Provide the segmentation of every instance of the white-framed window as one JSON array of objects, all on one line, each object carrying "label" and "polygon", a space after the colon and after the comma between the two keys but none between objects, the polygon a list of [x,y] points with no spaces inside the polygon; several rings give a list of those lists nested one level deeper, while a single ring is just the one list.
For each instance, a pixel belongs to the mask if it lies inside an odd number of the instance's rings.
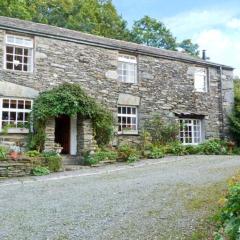
[{"label": "white-framed window", "polygon": [[9,126],[11,128],[28,128],[28,126],[30,118],[30,114],[32,107],[32,100],[21,99],[9,98],[0,98],[0,132],[5,126]]},{"label": "white-framed window", "polygon": [[195,68],[194,77],[194,87],[195,91],[200,92],[207,92],[208,90],[208,80],[207,69],[205,68]]},{"label": "white-framed window", "polygon": [[129,83],[137,83],[137,59],[136,57],[131,55],[119,54],[118,57],[118,80],[122,82]]},{"label": "white-framed window", "polygon": [[179,119],[180,128],[179,139],[183,144],[191,145],[195,145],[201,143],[202,139],[202,120],[198,119],[190,119],[187,118],[183,119]]},{"label": "white-framed window", "polygon": [[137,107],[129,106],[118,106],[118,132],[119,134],[123,133],[130,134],[137,134],[138,132],[138,118]]},{"label": "white-framed window", "polygon": [[28,72],[32,72],[33,70],[33,39],[31,38],[19,36],[11,35],[7,34],[6,36],[5,45],[5,69],[17,71]]}]

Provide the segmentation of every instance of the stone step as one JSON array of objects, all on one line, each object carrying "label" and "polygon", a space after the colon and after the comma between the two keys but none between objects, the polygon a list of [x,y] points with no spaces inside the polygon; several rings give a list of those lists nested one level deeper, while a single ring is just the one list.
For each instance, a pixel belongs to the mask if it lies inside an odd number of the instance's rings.
[{"label": "stone step", "polygon": [[79,156],[67,155],[61,155],[62,159],[63,165],[75,165],[79,164],[79,158],[80,158]]}]

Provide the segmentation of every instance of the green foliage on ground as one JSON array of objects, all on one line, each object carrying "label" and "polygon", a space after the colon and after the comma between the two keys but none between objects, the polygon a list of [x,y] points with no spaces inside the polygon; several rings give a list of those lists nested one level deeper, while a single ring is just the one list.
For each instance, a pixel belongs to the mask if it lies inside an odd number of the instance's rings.
[{"label": "green foliage on ground", "polygon": [[106,161],[108,160],[112,161],[116,160],[118,155],[116,151],[106,149],[102,149],[94,153],[90,153],[88,152],[84,154],[84,164],[87,165],[93,165],[97,164],[102,161]]},{"label": "green foliage on ground", "polygon": [[132,162],[134,160],[132,159],[136,159],[138,158],[139,160],[140,155],[139,151],[136,147],[132,146],[129,144],[125,144],[118,147],[118,158],[119,160]]},{"label": "green foliage on ground", "polygon": [[32,175],[37,176],[41,176],[50,174],[50,172],[48,168],[47,167],[37,166],[38,167],[34,167],[31,171]]},{"label": "green foliage on ground", "polygon": [[217,240],[226,240],[224,239],[232,240],[236,240],[240,239],[240,175],[239,175],[235,177],[230,181],[228,192],[224,199],[222,199],[223,205],[219,213],[216,217],[216,218],[218,225],[218,230],[216,234],[214,239]]},{"label": "green foliage on ground", "polygon": [[201,152],[207,155],[224,155],[228,154],[227,143],[226,141],[222,141],[218,139],[211,139],[201,144],[198,147]]},{"label": "green foliage on ground", "polygon": [[47,167],[50,171],[51,172],[57,172],[61,169],[62,165],[62,159],[60,155],[53,151],[49,151],[51,152],[45,152],[41,154],[43,155],[41,155],[44,159],[44,165],[48,166]]},{"label": "green foliage on ground", "polygon": [[5,147],[0,146],[0,162],[2,160],[6,160],[7,155],[8,151]]},{"label": "green foliage on ground", "polygon": [[107,144],[110,140],[112,136],[113,130],[113,117],[111,113],[99,104],[95,102],[95,100],[87,95],[82,89],[79,84],[70,84],[66,83],[47,91],[42,93],[38,96],[34,102],[33,106],[33,110],[34,126],[36,126],[36,133],[34,133],[32,141],[29,142],[36,148],[41,150],[44,143],[45,138],[43,133],[44,131],[45,122],[50,118],[56,117],[60,115],[66,115],[71,116],[78,115],[79,118],[86,119],[91,119],[92,122],[96,140],[99,145],[103,145]]},{"label": "green foliage on ground", "polygon": [[30,151],[27,151],[25,154],[26,156],[31,157],[38,157],[42,154],[38,151],[34,150]]}]

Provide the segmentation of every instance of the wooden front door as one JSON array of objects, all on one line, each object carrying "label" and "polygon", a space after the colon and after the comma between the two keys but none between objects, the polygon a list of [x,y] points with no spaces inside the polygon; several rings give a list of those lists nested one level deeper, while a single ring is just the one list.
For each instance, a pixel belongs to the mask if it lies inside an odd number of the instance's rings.
[{"label": "wooden front door", "polygon": [[55,119],[55,142],[60,144],[63,149],[61,153],[64,154],[69,154],[70,152],[70,117],[66,115],[61,115]]}]

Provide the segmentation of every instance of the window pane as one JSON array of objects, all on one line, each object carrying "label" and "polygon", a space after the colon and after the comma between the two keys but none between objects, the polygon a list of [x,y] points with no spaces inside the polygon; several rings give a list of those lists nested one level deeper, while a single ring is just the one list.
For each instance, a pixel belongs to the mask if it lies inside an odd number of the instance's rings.
[{"label": "window pane", "polygon": [[126,107],[122,107],[122,114],[126,114]]},{"label": "window pane", "polygon": [[136,108],[132,108],[132,114],[136,114]]},{"label": "window pane", "polygon": [[23,49],[21,48],[15,48],[15,54],[18,55],[23,55]]},{"label": "window pane", "polygon": [[118,107],[118,113],[121,114],[121,107]]},{"label": "window pane", "polygon": [[6,61],[9,62],[13,62],[13,55],[7,54],[6,57]]},{"label": "window pane", "polygon": [[9,112],[7,112],[3,111],[2,114],[2,120],[9,120]]},{"label": "window pane", "polygon": [[9,108],[9,99],[3,99],[3,108]]},{"label": "window pane", "polygon": [[31,109],[31,101],[25,101],[25,109]]},{"label": "window pane", "polygon": [[29,121],[30,119],[30,113],[26,112],[25,115],[25,121]]},{"label": "window pane", "polygon": [[23,114],[24,113],[20,112],[18,114],[17,120],[19,121],[23,121],[24,119],[23,118]]},{"label": "window pane", "polygon": [[18,109],[24,109],[24,101],[22,100],[18,100]]},{"label": "window pane", "polygon": [[13,50],[14,48],[10,46],[7,46],[6,49],[6,53],[9,54],[13,54]]},{"label": "window pane", "polygon": [[10,104],[10,108],[16,108],[17,106],[17,101],[15,100],[11,100]]},{"label": "window pane", "polygon": [[7,63],[6,67],[7,69],[11,69],[12,71],[13,67],[13,63]]},{"label": "window pane", "polygon": [[16,121],[16,112],[10,112],[10,120],[12,121]]}]

